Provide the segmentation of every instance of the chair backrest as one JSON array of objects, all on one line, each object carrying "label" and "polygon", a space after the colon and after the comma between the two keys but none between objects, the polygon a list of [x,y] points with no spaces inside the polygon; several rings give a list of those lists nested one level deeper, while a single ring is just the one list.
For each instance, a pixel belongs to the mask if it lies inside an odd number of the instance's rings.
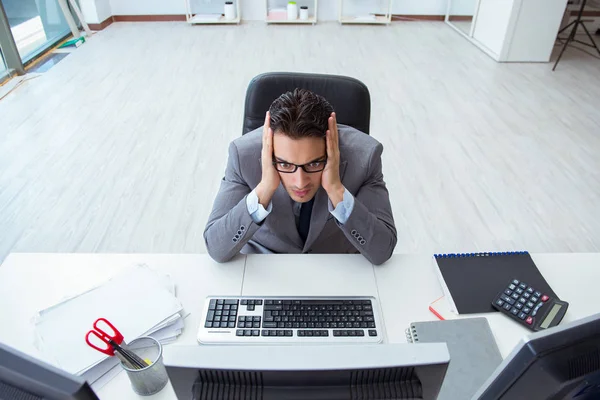
[{"label": "chair backrest", "polygon": [[260,74],[251,80],[246,95],[242,135],[258,128],[263,125],[266,112],[274,100],[284,93],[299,88],[307,89],[326,98],[333,107],[336,113],[338,123],[351,126],[369,135],[370,117],[370,94],[368,88],[359,80],[344,76],[317,74],[276,72]]}]

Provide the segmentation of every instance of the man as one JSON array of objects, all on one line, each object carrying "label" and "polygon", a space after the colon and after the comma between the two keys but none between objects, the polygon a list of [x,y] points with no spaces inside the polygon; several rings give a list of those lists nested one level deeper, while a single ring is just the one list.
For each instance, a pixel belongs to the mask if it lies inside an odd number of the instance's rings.
[{"label": "man", "polygon": [[304,89],[297,89],[282,95],[274,101],[266,115],[264,126],[233,141],[229,148],[229,157],[225,173],[203,236],[209,253],[217,262],[226,262],[239,253],[362,253],[371,263],[379,265],[389,259],[397,242],[396,232],[387,189],[383,180],[381,157],[383,146],[371,137],[351,127],[337,124],[332,106],[322,97]]}]

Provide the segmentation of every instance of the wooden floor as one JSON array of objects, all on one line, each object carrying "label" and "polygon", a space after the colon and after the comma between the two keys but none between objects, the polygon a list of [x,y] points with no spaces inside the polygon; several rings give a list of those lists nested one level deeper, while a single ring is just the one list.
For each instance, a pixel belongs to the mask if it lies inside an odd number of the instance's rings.
[{"label": "wooden floor", "polygon": [[0,262],[10,252],[112,252],[205,253],[202,233],[225,166],[228,142],[240,135],[246,85],[253,76],[266,71],[295,71],[345,74],[366,82],[372,94],[372,135],[385,144],[384,166],[399,237],[396,252],[425,253],[525,249],[534,252],[600,251],[600,61],[575,50],[568,51],[554,74],[549,64],[498,64],[441,22],[400,22],[387,26],[340,26],[335,23],[320,23],[315,26],[267,26],[263,23],[248,23],[237,26],[188,26],[183,23],[116,23],[95,36],[42,77],[26,83],[0,102]]}]

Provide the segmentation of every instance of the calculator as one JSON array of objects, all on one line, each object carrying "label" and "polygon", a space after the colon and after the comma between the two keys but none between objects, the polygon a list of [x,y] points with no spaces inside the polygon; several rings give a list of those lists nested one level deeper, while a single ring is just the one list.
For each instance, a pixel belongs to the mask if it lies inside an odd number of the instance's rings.
[{"label": "calculator", "polygon": [[549,296],[541,292],[521,281],[514,279],[508,285],[492,302],[494,308],[528,328],[534,331],[540,331],[558,325],[563,318],[568,307],[568,303]]}]

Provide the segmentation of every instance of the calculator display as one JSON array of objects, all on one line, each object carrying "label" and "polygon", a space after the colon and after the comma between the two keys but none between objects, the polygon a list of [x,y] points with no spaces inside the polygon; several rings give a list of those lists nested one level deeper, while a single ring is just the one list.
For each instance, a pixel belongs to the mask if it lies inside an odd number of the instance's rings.
[{"label": "calculator display", "polygon": [[562,305],[558,304],[554,304],[553,308],[550,311],[545,319],[541,324],[540,327],[544,329],[548,328],[548,327],[554,318],[562,307]]}]

